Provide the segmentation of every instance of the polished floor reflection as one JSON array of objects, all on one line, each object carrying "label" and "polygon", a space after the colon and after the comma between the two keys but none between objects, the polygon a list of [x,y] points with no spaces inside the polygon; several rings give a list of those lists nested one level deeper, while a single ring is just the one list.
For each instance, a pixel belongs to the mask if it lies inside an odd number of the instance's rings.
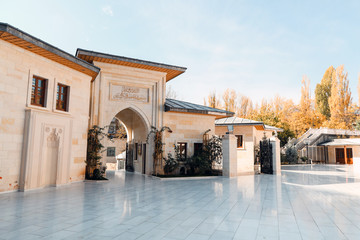
[{"label": "polished floor reflection", "polygon": [[137,174],[121,172],[109,172],[110,181],[77,183],[58,188],[50,188],[22,193],[21,192],[0,194],[0,239],[158,239],[324,239],[360,239],[360,174],[353,166],[319,165],[303,165],[299,166],[283,166],[282,176],[264,175],[246,176],[230,179],[219,177],[210,179],[188,180],[161,180]]}]

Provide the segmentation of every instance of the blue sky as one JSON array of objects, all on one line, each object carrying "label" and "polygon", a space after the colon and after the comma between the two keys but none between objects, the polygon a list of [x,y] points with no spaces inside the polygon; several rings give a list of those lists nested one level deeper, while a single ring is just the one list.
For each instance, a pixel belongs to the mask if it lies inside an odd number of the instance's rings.
[{"label": "blue sky", "polygon": [[311,90],[320,81],[326,69],[331,65],[336,66],[343,64],[348,72],[353,101],[358,102],[357,86],[360,69],[360,33],[359,29],[360,19],[360,1],[196,1],[86,1],[82,0],[42,1],[13,1],[1,2],[0,21],[8,23],[30,34],[73,54],[79,48],[187,67],[186,73],[168,82],[176,92],[180,99],[201,104],[210,91],[221,93],[227,88],[232,88],[258,102],[263,98],[269,99],[277,95],[299,101],[302,75],[307,75],[311,82]]}]

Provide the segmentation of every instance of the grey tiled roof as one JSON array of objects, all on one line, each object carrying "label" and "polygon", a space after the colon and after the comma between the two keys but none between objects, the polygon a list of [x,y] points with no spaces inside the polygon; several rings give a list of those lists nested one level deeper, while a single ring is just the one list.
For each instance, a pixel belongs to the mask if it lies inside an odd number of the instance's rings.
[{"label": "grey tiled roof", "polygon": [[273,126],[267,125],[265,125],[265,129],[267,130],[271,130],[279,132],[283,132],[283,129],[282,128],[278,128]]},{"label": "grey tiled roof", "polygon": [[224,118],[215,120],[215,124],[216,126],[237,125],[259,125],[263,126],[265,130],[269,130],[273,131],[282,132],[283,130],[283,129],[272,126],[266,125],[262,122],[243,118],[235,117],[227,117],[229,118]]},{"label": "grey tiled roof", "polygon": [[209,114],[227,116],[233,116],[234,114],[235,113],[219,109],[213,108],[206,106],[195,104],[179,100],[166,98],[165,103],[165,111],[169,111],[184,112],[192,113]]},{"label": "grey tiled roof", "polygon": [[227,118],[218,119],[215,121],[215,125],[264,125],[263,122],[248,119],[236,117],[229,117]]}]

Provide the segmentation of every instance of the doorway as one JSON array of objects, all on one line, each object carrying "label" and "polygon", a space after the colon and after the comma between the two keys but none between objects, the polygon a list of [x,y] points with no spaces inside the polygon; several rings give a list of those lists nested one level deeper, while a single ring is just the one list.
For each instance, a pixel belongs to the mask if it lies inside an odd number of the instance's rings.
[{"label": "doorway", "polygon": [[[335,149],[336,153],[336,163],[345,164],[353,164],[353,153],[352,148],[337,148]],[[345,151],[346,153],[346,158],[345,155]]]},{"label": "doorway", "polygon": [[[131,108],[127,108],[117,113],[114,117],[126,131],[126,141],[120,151],[120,146],[113,146],[117,149],[116,153],[117,157],[119,154],[124,155],[125,163],[125,169],[132,172],[133,171],[145,174],[150,172],[147,168],[152,165],[145,162],[149,160],[149,158],[147,155],[149,150],[146,146],[147,136],[149,127],[147,125],[141,114],[135,110]],[[107,147],[114,143],[108,142],[106,146]]]},{"label": "doorway", "polygon": [[336,157],[336,163],[343,164],[345,164],[345,159],[344,148],[337,148],[335,149]]},{"label": "doorway", "polygon": [[347,155],[347,164],[353,164],[353,155],[352,148],[348,148],[346,149]]}]

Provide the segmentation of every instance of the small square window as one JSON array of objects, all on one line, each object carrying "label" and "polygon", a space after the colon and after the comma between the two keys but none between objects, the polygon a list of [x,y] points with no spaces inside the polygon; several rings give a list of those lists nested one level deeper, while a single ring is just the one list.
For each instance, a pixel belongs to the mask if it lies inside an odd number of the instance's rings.
[{"label": "small square window", "polygon": [[108,147],[107,150],[107,157],[115,157],[115,147]]},{"label": "small square window", "polygon": [[35,76],[33,76],[32,84],[31,97],[31,104],[34,105],[42,107],[45,107],[45,98],[46,92],[47,80],[46,79]]},{"label": "small square window", "polygon": [[68,111],[68,100],[69,86],[68,86],[58,83],[57,87],[56,104],[56,109],[62,111]]}]

